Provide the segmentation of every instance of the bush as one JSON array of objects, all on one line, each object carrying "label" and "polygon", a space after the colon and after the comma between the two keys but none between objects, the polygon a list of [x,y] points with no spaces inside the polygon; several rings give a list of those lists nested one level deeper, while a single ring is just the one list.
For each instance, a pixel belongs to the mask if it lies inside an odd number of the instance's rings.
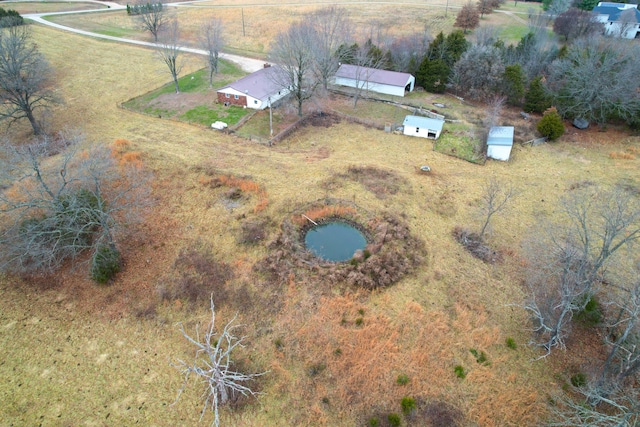
[{"label": "bush", "polygon": [[537,127],[538,132],[549,139],[554,140],[558,138],[563,135],[565,130],[563,121],[561,117],[558,113],[556,109],[553,107],[545,111],[543,118],[538,122]]},{"label": "bush", "polygon": [[456,376],[461,379],[463,379],[466,377],[466,373],[464,367],[460,365],[458,365],[454,367],[454,371]]},{"label": "bush", "polygon": [[575,314],[575,319],[580,322],[587,326],[594,326],[602,322],[602,312],[599,304],[595,296],[592,296],[587,302],[583,310],[582,310]]},{"label": "bush", "polygon": [[393,427],[399,427],[401,424],[401,418],[398,414],[394,413],[390,413],[387,418],[390,426]]},{"label": "bush", "polygon": [[402,410],[403,414],[408,415],[410,415],[416,408],[416,403],[414,398],[406,396],[402,398],[401,403]]},{"label": "bush", "polygon": [[484,351],[480,351],[480,352],[475,349],[471,348],[473,349],[470,349],[470,353],[476,358],[476,362],[480,364],[483,364],[488,365],[489,363],[485,352]]},{"label": "bush", "polygon": [[91,267],[91,276],[94,281],[103,284],[107,282],[121,270],[121,257],[120,253],[114,245],[110,244],[111,245],[102,245],[98,247],[93,257]]},{"label": "bush", "polygon": [[583,373],[577,373],[571,377],[571,384],[575,387],[581,387],[585,385],[586,385],[587,381],[586,375]]},{"label": "bush", "polygon": [[507,339],[506,337],[505,343],[508,348],[514,350],[517,348],[517,345],[514,339],[510,337],[508,337]]},{"label": "bush", "polygon": [[22,16],[18,12],[14,10],[6,10],[0,7],[0,27],[3,28],[22,25],[24,24],[24,20]]},{"label": "bush", "polygon": [[396,381],[398,385],[405,385],[409,383],[410,379],[406,374],[399,374]]},{"label": "bush", "polygon": [[378,418],[376,417],[370,417],[367,423],[369,427],[378,427],[380,422]]}]

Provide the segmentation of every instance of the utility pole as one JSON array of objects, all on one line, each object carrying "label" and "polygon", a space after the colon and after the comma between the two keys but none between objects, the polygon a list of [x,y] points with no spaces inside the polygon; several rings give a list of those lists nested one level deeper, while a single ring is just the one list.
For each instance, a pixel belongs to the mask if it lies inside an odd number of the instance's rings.
[{"label": "utility pole", "polygon": [[270,137],[273,137],[273,131],[272,118],[272,114],[271,101],[270,97],[268,97],[269,109],[269,115],[270,133]]},{"label": "utility pole", "polygon": [[242,18],[242,25],[243,33],[243,37],[246,36],[245,29],[244,11],[244,10],[245,9],[241,8]]}]

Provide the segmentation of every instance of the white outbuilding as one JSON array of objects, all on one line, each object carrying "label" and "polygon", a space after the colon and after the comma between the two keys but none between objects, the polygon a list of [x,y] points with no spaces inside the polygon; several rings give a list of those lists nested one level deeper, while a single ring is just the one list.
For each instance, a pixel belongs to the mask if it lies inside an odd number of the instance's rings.
[{"label": "white outbuilding", "polygon": [[379,93],[404,97],[405,92],[410,92],[414,90],[415,82],[415,77],[408,73],[397,72],[347,64],[341,64],[335,75],[334,82],[337,85],[351,87]]},{"label": "white outbuilding", "polygon": [[514,126],[495,126],[490,129],[487,140],[487,157],[489,157],[497,160],[508,161],[510,157],[510,153],[513,145],[514,133]]},{"label": "white outbuilding", "polygon": [[437,139],[442,131],[444,120],[411,115],[407,115],[404,120],[403,125],[403,131],[404,135],[414,136],[432,139]]}]

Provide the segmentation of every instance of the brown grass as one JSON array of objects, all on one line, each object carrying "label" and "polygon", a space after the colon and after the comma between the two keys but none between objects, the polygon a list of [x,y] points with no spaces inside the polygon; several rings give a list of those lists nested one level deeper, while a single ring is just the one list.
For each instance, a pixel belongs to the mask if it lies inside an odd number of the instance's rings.
[{"label": "brown grass", "polygon": [[309,219],[316,222],[333,217],[351,217],[356,214],[356,209],[350,206],[332,205],[323,205],[321,206],[313,207],[305,211],[304,214],[293,216],[291,219],[295,224],[301,227],[307,225]]},{"label": "brown grass", "polygon": [[635,160],[635,149],[634,151],[620,152],[610,152],[608,156],[612,159],[633,160]]}]

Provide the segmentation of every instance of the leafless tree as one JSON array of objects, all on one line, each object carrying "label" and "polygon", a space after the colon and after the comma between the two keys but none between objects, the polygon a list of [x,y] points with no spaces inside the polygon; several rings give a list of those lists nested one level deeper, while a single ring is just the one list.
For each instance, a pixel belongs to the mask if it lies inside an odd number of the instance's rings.
[{"label": "leafless tree", "polygon": [[480,18],[483,18],[484,14],[490,14],[493,12],[494,8],[493,1],[491,0],[478,0],[476,8],[480,14]]},{"label": "leafless tree", "polygon": [[499,39],[499,35],[500,29],[497,27],[488,25],[480,27],[475,31],[473,35],[476,45],[489,46],[494,45]]},{"label": "leafless tree", "polygon": [[631,121],[640,111],[640,79],[635,78],[640,74],[640,47],[625,40],[598,37],[578,40],[569,46],[567,53],[564,57],[552,63],[546,85],[557,94],[555,104],[561,114],[570,117],[581,117],[603,125],[612,117]]},{"label": "leafless tree", "polygon": [[218,334],[215,325],[216,316],[214,302],[211,296],[211,320],[202,339],[196,327],[196,338],[191,337],[185,330],[182,324],[180,330],[185,338],[196,347],[196,351],[194,361],[189,363],[179,359],[175,365],[184,375],[183,385],[178,394],[177,401],[187,385],[192,373],[207,385],[204,394],[204,405],[201,416],[201,420],[209,406],[214,414],[213,426],[220,426],[219,413],[219,407],[226,404],[238,394],[255,397],[258,393],[245,384],[267,373],[245,374],[235,370],[231,355],[234,350],[239,347],[244,347],[243,343],[244,337],[235,337],[235,331],[241,325],[234,325],[237,316],[230,320]]},{"label": "leafless tree", "polygon": [[358,101],[365,90],[368,91],[370,86],[370,81],[373,73],[374,73],[382,67],[384,63],[384,58],[369,55],[365,45],[360,47],[355,51],[352,59],[353,73],[352,77],[354,81],[355,86],[353,90],[354,106],[356,110]]},{"label": "leafless tree", "polygon": [[603,29],[602,23],[598,22],[592,13],[587,11],[572,7],[557,16],[554,20],[553,27],[553,31],[557,34],[565,37],[565,40],[572,40],[593,35],[602,33]]},{"label": "leafless tree", "polygon": [[74,260],[84,251],[92,251],[94,259],[100,248],[115,249],[119,227],[134,222],[148,203],[148,187],[149,177],[139,165],[119,164],[110,151],[104,147],[81,152],[80,145],[81,137],[61,135],[54,138],[44,138],[33,143],[19,146],[5,145],[0,170],[0,181],[7,188],[0,193],[0,213],[4,214],[0,232],[0,268],[19,273],[44,271],[53,272],[67,260]]},{"label": "leafless tree", "polygon": [[593,390],[588,387],[576,390],[584,396],[575,400],[565,395],[551,408],[552,420],[546,425],[557,427],[573,426],[590,427],[630,427],[637,426],[640,421],[640,404],[635,393],[631,394],[617,391],[608,398],[602,401],[603,411],[589,404],[594,394]]},{"label": "leafless tree", "polygon": [[160,2],[152,4],[143,0],[139,0],[138,5],[139,11],[141,12],[134,16],[142,30],[150,32],[154,38],[154,42],[158,42],[158,38],[161,30],[167,24],[170,19],[169,13],[164,5]]},{"label": "leafless tree", "polygon": [[319,83],[314,73],[316,53],[314,51],[315,29],[307,22],[292,24],[288,30],[277,34],[270,56],[280,68],[280,72],[273,74],[277,84],[283,88],[289,90],[296,102],[298,114],[302,118],[304,102],[312,97]]},{"label": "leafless tree", "polygon": [[567,11],[571,7],[572,1],[570,0],[552,0],[547,11],[548,15],[557,16]]},{"label": "leafless tree", "polygon": [[494,177],[485,182],[481,198],[480,212],[483,218],[483,223],[479,235],[480,239],[483,239],[490,226],[491,221],[494,215],[502,213],[507,209],[510,202],[516,195],[516,191],[512,185],[500,181]]},{"label": "leafless tree", "polygon": [[486,101],[498,93],[504,73],[505,67],[500,50],[493,46],[486,46],[474,45],[463,53],[461,57],[454,66],[451,81],[454,88],[458,93],[462,93],[473,99],[482,100]]},{"label": "leafless tree", "polygon": [[588,189],[576,190],[561,202],[562,223],[541,225],[535,236],[529,240],[527,279],[529,294],[525,307],[533,316],[534,329],[538,334],[537,344],[546,350],[545,357],[556,347],[564,348],[564,340],[569,332],[571,319],[575,313],[583,310],[596,291],[610,262],[617,253],[640,239],[640,207],[638,201],[627,191],[618,187],[611,189]]},{"label": "leafless tree", "polygon": [[172,77],[175,87],[176,93],[180,93],[178,78],[178,76],[182,69],[184,64],[182,62],[180,56],[181,52],[180,43],[180,31],[177,19],[173,19],[163,28],[159,35],[158,42],[158,48],[157,52],[160,59],[167,67]]},{"label": "leafless tree", "polygon": [[223,35],[224,31],[222,20],[218,18],[213,18],[202,25],[200,39],[200,43],[203,49],[207,52],[206,63],[209,73],[209,86],[213,88],[213,76],[218,73],[219,55],[224,46],[224,39]]},{"label": "leafless tree", "polygon": [[475,5],[473,5],[470,1],[462,7],[458,13],[454,25],[455,27],[462,28],[465,34],[466,34],[468,30],[476,28],[479,24],[480,20],[480,13]]},{"label": "leafless tree", "polygon": [[36,111],[47,108],[51,104],[59,101],[51,89],[53,70],[31,39],[28,26],[14,26],[1,30],[0,35],[0,104],[0,119],[8,119],[10,124],[24,118],[28,119],[35,135],[41,135],[43,131],[42,126],[36,117]]},{"label": "leafless tree", "polygon": [[427,53],[432,39],[426,26],[425,26],[422,32],[417,32],[404,37],[395,38],[391,44],[389,50],[395,71],[406,72],[415,74]]},{"label": "leafless tree", "polygon": [[314,44],[313,49],[315,65],[313,69],[324,90],[327,90],[330,78],[334,75],[339,65],[343,58],[337,57],[336,55],[338,47],[349,40],[351,24],[348,18],[346,10],[333,6],[320,9],[309,16],[305,19],[307,25],[314,29],[313,34],[313,40]]}]

